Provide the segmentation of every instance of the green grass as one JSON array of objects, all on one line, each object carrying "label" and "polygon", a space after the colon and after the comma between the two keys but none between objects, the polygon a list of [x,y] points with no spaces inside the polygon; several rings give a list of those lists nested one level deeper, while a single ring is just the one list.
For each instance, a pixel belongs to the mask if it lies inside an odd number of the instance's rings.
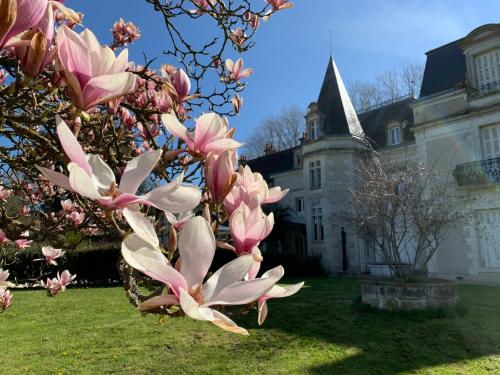
[{"label": "green grass", "polygon": [[500,288],[463,285],[460,289],[462,304],[466,306],[467,314],[448,315],[435,313],[385,313],[352,307],[359,292],[358,281],[353,279],[307,279],[305,287],[297,296],[269,302],[270,314],[264,326],[257,328],[255,312],[237,320],[251,332],[248,338],[224,332],[208,323],[194,321],[186,318],[170,319],[160,325],[156,316],[142,317],[129,305],[121,288],[71,289],[57,298],[47,298],[42,291],[15,291],[13,308],[0,315],[0,374],[172,374],[385,374],[500,374]]}]

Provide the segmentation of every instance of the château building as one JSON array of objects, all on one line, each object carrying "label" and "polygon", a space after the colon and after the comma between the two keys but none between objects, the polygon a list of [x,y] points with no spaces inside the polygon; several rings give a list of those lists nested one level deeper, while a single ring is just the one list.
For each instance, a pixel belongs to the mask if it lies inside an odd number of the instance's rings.
[{"label": "ch\u00e2teau building", "polygon": [[427,59],[419,98],[408,97],[361,113],[356,113],[334,60],[330,58],[317,101],[310,104],[306,113],[307,134],[299,146],[275,152],[270,145],[263,156],[247,162],[253,170],[262,173],[269,183],[291,190],[281,203],[292,208],[294,227],[306,229],[289,231],[289,250],[319,256],[326,273],[335,274],[342,272],[361,273],[370,271],[369,265],[379,261],[374,250],[357,235],[354,229],[333,219],[349,209],[349,188],[353,186],[355,169],[366,147],[367,138],[383,155],[388,155],[397,161],[417,160],[427,166],[435,166],[451,179],[456,192],[466,192],[475,198],[460,208],[470,213],[468,222],[450,233],[428,265],[428,272],[439,277],[477,281],[500,281],[500,24],[488,24],[475,29],[463,38],[426,52]]}]

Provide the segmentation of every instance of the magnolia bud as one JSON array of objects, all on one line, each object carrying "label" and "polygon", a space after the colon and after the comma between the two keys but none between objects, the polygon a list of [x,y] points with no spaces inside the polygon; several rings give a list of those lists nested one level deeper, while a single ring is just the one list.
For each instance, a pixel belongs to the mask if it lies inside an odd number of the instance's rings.
[{"label": "magnolia bud", "polygon": [[177,233],[173,225],[171,225],[170,228],[168,238],[167,251],[172,254],[177,248]]},{"label": "magnolia bud", "polygon": [[0,42],[10,29],[14,23],[16,19],[17,13],[17,4],[15,0],[0,0]]}]

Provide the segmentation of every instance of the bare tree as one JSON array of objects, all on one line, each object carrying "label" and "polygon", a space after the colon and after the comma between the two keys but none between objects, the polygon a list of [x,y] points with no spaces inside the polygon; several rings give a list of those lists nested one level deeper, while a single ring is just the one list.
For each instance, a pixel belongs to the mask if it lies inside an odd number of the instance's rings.
[{"label": "bare tree", "polygon": [[424,66],[421,62],[415,61],[406,61],[401,63],[396,67],[376,74],[373,82],[367,82],[353,81],[348,83],[348,88],[353,104],[358,111],[365,111],[370,108],[375,107],[387,102],[388,103],[396,101],[402,97],[410,95],[418,96],[423,76]]},{"label": "bare tree", "polygon": [[421,62],[417,61],[407,61],[400,66],[399,76],[401,81],[402,88],[404,93],[412,94],[417,97],[420,93],[420,90],[423,78],[424,70],[424,66]]},{"label": "bare tree", "polygon": [[447,179],[432,169],[428,170],[416,162],[398,166],[395,162],[389,159],[380,159],[376,156],[369,156],[360,166],[357,177],[360,182],[351,190],[355,211],[351,217],[357,226],[360,235],[368,244],[373,245],[382,261],[389,266],[392,274],[397,277],[404,277],[426,272],[426,266],[441,244],[446,238],[450,230],[464,223],[468,215],[458,208],[467,198],[456,196]]},{"label": "bare tree", "polygon": [[261,122],[253,131],[246,143],[244,152],[251,157],[255,157],[262,155],[267,145],[271,144],[275,150],[282,150],[296,146],[305,130],[305,124],[304,113],[298,106],[290,106],[281,110],[280,114],[266,116]]}]

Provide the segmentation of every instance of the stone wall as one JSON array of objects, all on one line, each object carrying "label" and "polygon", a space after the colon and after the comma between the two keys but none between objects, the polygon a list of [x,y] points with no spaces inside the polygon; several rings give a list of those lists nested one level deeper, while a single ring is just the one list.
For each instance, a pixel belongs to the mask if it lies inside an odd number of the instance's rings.
[{"label": "stone wall", "polygon": [[414,310],[431,308],[445,306],[451,306],[456,304],[458,300],[457,284],[453,282],[449,281],[433,279],[425,282],[405,282],[394,280],[370,279],[361,279],[362,299],[363,303],[384,310]]}]

